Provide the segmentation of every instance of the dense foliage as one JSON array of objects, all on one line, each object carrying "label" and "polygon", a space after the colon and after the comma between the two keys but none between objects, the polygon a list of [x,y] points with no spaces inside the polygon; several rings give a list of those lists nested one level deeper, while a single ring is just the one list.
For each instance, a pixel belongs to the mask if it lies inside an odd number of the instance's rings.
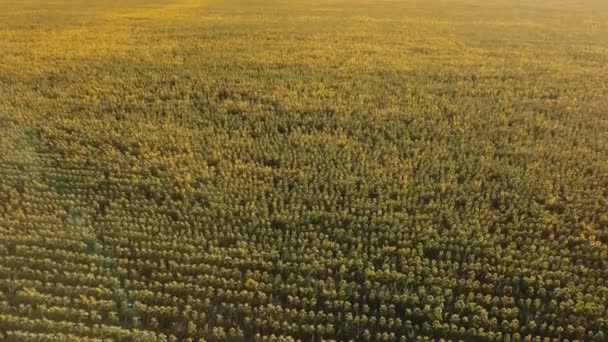
[{"label": "dense foliage", "polygon": [[417,340],[608,340],[608,7],[604,1],[457,0],[453,1],[237,1],[167,0],[83,1],[0,0],[0,338],[16,340],[253,341],[327,340],[388,341]]}]

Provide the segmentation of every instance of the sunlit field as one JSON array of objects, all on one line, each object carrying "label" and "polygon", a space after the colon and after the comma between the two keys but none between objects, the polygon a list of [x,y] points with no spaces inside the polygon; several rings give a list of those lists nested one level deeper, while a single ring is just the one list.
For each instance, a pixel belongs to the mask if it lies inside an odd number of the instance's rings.
[{"label": "sunlit field", "polygon": [[507,341],[608,340],[608,2],[603,0],[341,0],[284,1],[240,0],[0,0],[0,339],[11,341],[343,341],[417,341],[430,340]]}]

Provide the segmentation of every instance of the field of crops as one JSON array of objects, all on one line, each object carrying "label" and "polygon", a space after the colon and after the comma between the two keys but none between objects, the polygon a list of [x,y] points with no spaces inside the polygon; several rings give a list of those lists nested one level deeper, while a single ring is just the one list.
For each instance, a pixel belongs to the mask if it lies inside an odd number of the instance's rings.
[{"label": "field of crops", "polygon": [[352,340],[359,341],[492,340],[499,341],[608,340],[608,2],[603,0],[121,0],[0,0],[0,339],[16,341],[289,341]]}]

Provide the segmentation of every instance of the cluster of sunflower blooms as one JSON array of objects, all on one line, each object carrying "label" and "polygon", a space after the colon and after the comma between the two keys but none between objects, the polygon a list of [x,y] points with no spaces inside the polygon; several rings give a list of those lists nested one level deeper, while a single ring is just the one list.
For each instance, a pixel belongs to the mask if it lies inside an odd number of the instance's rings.
[{"label": "cluster of sunflower blooms", "polygon": [[[608,142],[606,49],[598,48],[605,25],[589,23],[581,29],[575,20],[554,23],[548,0],[516,13],[501,2],[449,2],[444,12],[421,2],[413,14],[408,2],[377,3],[277,2],[271,12],[243,2],[221,2],[198,10],[197,1],[187,1],[189,11],[179,11],[180,2],[157,10],[145,0],[124,1],[147,9],[110,16],[83,14],[84,26],[72,17],[81,5],[65,1],[65,25],[57,11],[40,8],[36,25],[24,26],[18,16],[0,25],[1,47],[11,47],[0,58],[0,339],[23,341],[344,341],[494,340],[505,341],[608,340]],[[71,41],[83,48],[72,53],[56,52]],[[529,21],[518,18],[539,9]],[[90,43],[97,36],[105,44]]]}]

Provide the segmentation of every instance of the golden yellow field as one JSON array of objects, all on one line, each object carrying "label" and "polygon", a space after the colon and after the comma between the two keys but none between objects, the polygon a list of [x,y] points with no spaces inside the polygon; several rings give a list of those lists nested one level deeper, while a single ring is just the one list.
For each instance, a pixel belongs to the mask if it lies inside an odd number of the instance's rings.
[{"label": "golden yellow field", "polygon": [[292,341],[346,340],[365,341],[461,340],[532,341],[575,340],[606,341],[608,329],[608,2],[603,0],[273,0],[0,0],[0,339],[14,341],[116,340],[121,341]]}]

